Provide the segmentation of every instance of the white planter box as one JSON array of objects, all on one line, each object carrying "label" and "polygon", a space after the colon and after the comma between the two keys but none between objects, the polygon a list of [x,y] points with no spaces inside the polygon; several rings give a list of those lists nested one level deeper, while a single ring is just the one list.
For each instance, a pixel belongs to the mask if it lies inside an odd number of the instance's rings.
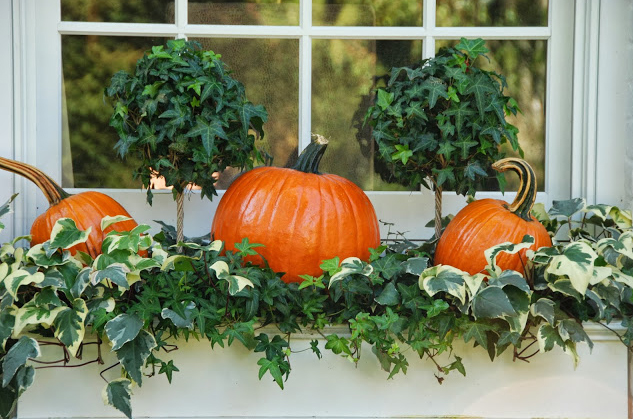
[{"label": "white planter box", "polygon": [[[463,358],[467,373],[465,378],[455,371],[440,386],[434,376],[435,368],[431,361],[411,355],[407,375],[399,374],[390,381],[368,346],[364,350],[357,369],[350,362],[323,349],[324,343],[319,343],[324,356],[320,361],[310,350],[291,355],[292,372],[282,391],[267,374],[259,382],[257,361],[263,354],[250,352],[237,343],[228,349],[211,348],[207,341],[179,342],[179,350],[170,354],[181,372],[174,373],[172,385],[162,376],[143,379],[143,386],[134,388],[132,402],[134,416],[155,418],[254,417],[433,417],[455,416],[499,418],[626,418],[628,394],[627,349],[616,338],[599,326],[590,325],[590,335],[596,346],[590,355],[587,345],[579,345],[580,363],[576,371],[570,358],[559,349],[535,356],[528,362],[513,362],[510,350],[492,363],[483,349],[460,344],[455,352]],[[38,369],[34,385],[19,399],[18,418],[72,417],[77,418],[123,417],[116,409],[102,405],[101,392],[105,383],[98,374],[105,367],[93,364],[79,368]],[[314,336],[306,335],[290,341],[293,352],[307,347]],[[120,370],[116,367],[104,374],[109,379],[117,378]],[[115,363],[111,356],[106,362],[106,367]],[[90,353],[85,353],[84,361],[92,359]]]}]

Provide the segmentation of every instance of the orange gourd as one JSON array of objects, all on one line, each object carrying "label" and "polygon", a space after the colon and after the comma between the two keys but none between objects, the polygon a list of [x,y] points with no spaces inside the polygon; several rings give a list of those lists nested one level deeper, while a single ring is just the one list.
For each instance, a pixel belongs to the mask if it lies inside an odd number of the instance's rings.
[{"label": "orange gourd", "polygon": [[80,230],[92,229],[86,242],[78,244],[69,249],[73,255],[78,251],[86,252],[93,258],[100,254],[102,242],[108,232],[113,230],[120,231],[129,231],[136,227],[137,223],[132,220],[117,222],[102,231],[100,225],[103,217],[122,215],[130,218],[129,213],[114,199],[102,193],[93,191],[82,192],[75,195],[68,194],[55,182],[40,170],[28,164],[0,157],[0,168],[22,176],[33,182],[44,194],[50,205],[47,210],[36,218],[32,225],[30,233],[32,246],[49,240],[52,229],[56,221],[61,218],[72,218]]},{"label": "orange gourd", "polygon": [[[369,248],[379,247],[380,239],[377,218],[373,207],[365,193],[351,181],[336,175],[318,173],[318,166],[327,146],[327,139],[317,135],[316,140],[303,150],[294,168],[259,167],[244,173],[233,182],[220,201],[213,222],[211,232],[214,239],[224,240],[227,250],[234,250],[234,244],[247,237],[250,243],[259,243],[265,246],[257,249],[274,271],[286,273],[282,278],[286,282],[299,282],[301,273],[316,276],[323,272],[319,267],[323,260],[338,256],[342,259],[353,256],[366,260],[370,257]],[[252,262],[262,264],[261,260],[250,258]]]},{"label": "orange gourd", "polygon": [[[535,201],[537,188],[535,175],[532,169],[525,161],[515,158],[507,158],[495,162],[492,167],[499,172],[511,170],[517,173],[520,179],[519,191],[513,203],[509,205],[504,201],[493,199],[483,199],[472,202],[460,211],[448,225],[438,243],[434,259],[435,264],[450,265],[473,275],[483,271],[487,264],[483,252],[491,247],[505,242],[520,243],[525,234],[534,236],[535,242],[530,249],[552,246],[551,238],[545,228],[530,212]],[[516,254],[501,253],[497,258],[497,264],[503,270],[509,269],[524,273],[525,249]]]}]

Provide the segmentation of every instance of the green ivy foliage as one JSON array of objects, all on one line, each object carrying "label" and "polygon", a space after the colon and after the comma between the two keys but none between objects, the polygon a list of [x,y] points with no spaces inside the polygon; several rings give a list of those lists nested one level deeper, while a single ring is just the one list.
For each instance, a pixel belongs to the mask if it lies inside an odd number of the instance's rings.
[{"label": "green ivy foliage", "polygon": [[[95,342],[113,350],[122,369],[122,376],[105,384],[104,400],[131,419],[131,384],[142,385],[151,374],[163,374],[170,383],[179,366],[160,357],[174,349],[175,339],[207,339],[213,348],[239,344],[261,355],[252,373],[272,378],[282,389],[290,372],[291,334],[309,330],[323,335],[310,343],[317,359],[326,350],[357,363],[367,345],[389,378],[408,369],[412,353],[431,361],[439,383],[453,370],[466,375],[466,367],[452,345],[461,340],[486,350],[492,360],[508,349],[513,351],[516,360],[527,360],[537,352],[546,352],[560,346],[577,363],[577,344],[594,345],[583,327],[590,320],[609,328],[621,323],[620,340],[631,349],[633,345],[633,235],[630,212],[606,205],[587,206],[583,200],[555,202],[549,212],[537,204],[535,213],[556,239],[554,247],[528,251],[525,272],[501,271],[496,265],[496,256],[503,252],[515,253],[530,246],[534,239],[526,235],[521,243],[503,243],[486,251],[487,271],[473,276],[446,265],[432,266],[433,242],[416,244],[404,239],[372,250],[369,262],[354,258],[324,260],[320,277],[304,276],[302,283],[285,284],[273,270],[243,262],[246,256],[255,254],[258,246],[244,239],[234,252],[224,252],[224,243],[200,238],[175,244],[169,227],[152,237],[143,224],[129,232],[111,232],[103,243],[103,253],[94,259],[80,252],[73,256],[65,249],[87,237],[70,219],[59,219],[49,241],[27,249],[17,246],[22,236],[0,247],[0,414],[4,418],[35,379],[42,344],[57,345],[72,357],[79,356],[84,345]],[[349,333],[328,333],[328,324],[348,325]],[[102,229],[126,217],[105,217],[102,222]],[[273,324],[279,333],[267,333],[260,327]],[[439,354],[449,355],[448,364],[439,364]],[[176,245],[184,247],[184,253],[175,252]],[[0,208],[4,214],[10,202]]]},{"label": "green ivy foliage", "polygon": [[[386,87],[377,89],[375,104],[367,110],[365,121],[373,128],[372,135],[378,146],[378,154],[391,170],[394,180],[406,186],[423,185],[429,189],[443,188],[464,195],[474,195],[477,190],[481,190],[481,179],[493,175],[488,173],[491,164],[505,156],[499,146],[509,142],[513,150],[523,153],[518,144],[516,127],[506,121],[506,115],[519,113],[517,102],[503,93],[506,83],[505,78],[496,72],[483,70],[476,65],[477,60],[486,59],[487,48],[483,39],[468,40],[463,38],[454,48],[444,48],[434,57],[408,67],[398,67],[391,69],[390,76]],[[506,179],[497,173],[502,190]]]},{"label": "green ivy foliage", "polygon": [[138,61],[133,75],[121,70],[115,74],[105,92],[112,100],[113,112],[110,122],[120,137],[115,147],[122,159],[129,154],[140,156],[140,163],[133,176],[140,178],[147,189],[149,203],[152,199],[150,184],[153,173],[164,177],[167,186],[174,186],[174,193],[181,193],[188,184],[193,183],[201,187],[201,196],[211,199],[216,193],[214,186],[217,172],[221,172],[227,167],[252,168],[253,160],[262,159],[254,144],[255,135],[264,137],[263,124],[267,119],[267,113],[263,105],[254,105],[246,98],[244,86],[233,78],[219,55],[211,51],[203,51],[199,43],[179,39],[167,41],[166,46],[155,46]]}]

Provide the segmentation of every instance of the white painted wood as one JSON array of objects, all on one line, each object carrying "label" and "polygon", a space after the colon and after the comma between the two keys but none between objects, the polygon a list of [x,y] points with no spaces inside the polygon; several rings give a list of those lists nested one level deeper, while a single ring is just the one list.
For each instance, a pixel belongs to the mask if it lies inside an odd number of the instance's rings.
[{"label": "white painted wood", "polygon": [[[0,63],[0,80],[4,81],[0,86],[0,156],[12,157],[14,153],[14,145],[13,141],[14,135],[14,105],[13,101],[14,93],[13,28],[12,21],[13,15],[12,2],[2,2],[0,5],[0,39],[6,40],[0,43],[0,56],[5,58]],[[0,183],[3,187],[0,190],[0,206],[15,192],[14,177],[7,172],[0,172]],[[6,228],[0,232],[0,243],[10,240],[14,235],[14,228],[13,215],[7,215],[2,221]]]},{"label": "white painted wood", "polygon": [[[293,352],[308,348],[310,339],[317,339],[324,356],[321,361],[310,351],[293,353],[290,358],[292,372],[282,392],[267,374],[259,381],[257,360],[263,355],[249,352],[237,343],[229,349],[211,348],[209,342],[178,342],[178,351],[159,356],[166,361],[172,357],[180,372],[174,373],[172,385],[168,384],[164,376],[145,378],[142,387],[133,388],[132,405],[135,417],[164,418],[250,417],[339,417],[358,418],[381,417],[411,417],[560,418],[625,418],[627,414],[627,350],[618,340],[599,329],[589,327],[595,346],[591,354],[585,344],[578,348],[582,360],[575,371],[571,359],[560,350],[537,355],[528,362],[512,362],[512,354],[508,351],[492,363],[484,350],[467,345],[456,345],[456,354],[463,357],[467,376],[454,372],[440,386],[434,376],[435,367],[428,359],[421,360],[413,353],[409,358],[410,365],[406,375],[400,374],[390,381],[369,348],[365,346],[358,367],[343,358],[323,349],[324,341],[317,336],[300,336],[290,341]],[[99,376],[100,371],[116,362],[110,355],[104,366],[91,365],[79,368],[37,370],[35,384],[23,394],[18,407],[18,418],[123,417],[115,410],[103,405],[100,395],[105,383]],[[119,377],[119,371],[115,368],[104,374],[110,380]],[[84,354],[84,362],[94,358],[93,352]],[[52,353],[49,359],[54,359],[60,353]],[[343,334],[345,329],[335,331]]]}]

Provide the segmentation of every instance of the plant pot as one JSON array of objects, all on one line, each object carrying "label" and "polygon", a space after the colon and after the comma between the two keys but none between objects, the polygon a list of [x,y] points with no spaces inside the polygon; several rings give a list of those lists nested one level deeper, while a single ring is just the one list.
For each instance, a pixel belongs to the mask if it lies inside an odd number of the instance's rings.
[{"label": "plant pot", "polygon": [[[531,357],[528,362],[514,361],[510,349],[492,362],[484,349],[472,347],[472,342],[455,346],[455,354],[462,357],[466,370],[466,377],[454,371],[440,385],[434,375],[437,371],[433,363],[412,353],[406,375],[398,374],[390,381],[369,347],[363,347],[361,359],[357,365],[324,349],[325,341],[318,335],[293,335],[291,347],[294,353],[290,357],[292,371],[282,391],[267,373],[258,381],[258,361],[263,354],[248,351],[237,342],[229,348],[211,348],[207,341],[175,341],[179,349],[168,354],[161,352],[158,356],[165,361],[172,359],[180,371],[174,373],[171,386],[164,375],[144,379],[142,387],[133,387],[132,406],[134,417],[166,418],[185,417],[439,417],[453,416],[501,418],[627,418],[628,377],[627,368],[627,349],[615,335],[598,325],[589,324],[585,327],[595,345],[591,354],[587,345],[579,345],[580,363],[575,370],[571,358],[558,349]],[[107,352],[104,365],[92,364],[77,368],[54,368],[37,370],[35,384],[22,395],[18,408],[18,418],[71,417],[123,417],[120,412],[103,404],[101,393],[106,383],[98,373],[116,362],[114,355]],[[88,345],[84,352],[83,361],[72,360],[76,364],[94,359],[96,355],[95,345]],[[59,359],[59,347],[44,346],[44,359]],[[324,358],[319,361],[309,348],[311,339],[317,339]],[[120,376],[120,368],[115,367],[103,374],[110,381]],[[324,331],[344,335],[348,329],[341,326]],[[108,344],[103,344],[102,350],[108,352]],[[447,356],[439,362],[451,362]]]}]

